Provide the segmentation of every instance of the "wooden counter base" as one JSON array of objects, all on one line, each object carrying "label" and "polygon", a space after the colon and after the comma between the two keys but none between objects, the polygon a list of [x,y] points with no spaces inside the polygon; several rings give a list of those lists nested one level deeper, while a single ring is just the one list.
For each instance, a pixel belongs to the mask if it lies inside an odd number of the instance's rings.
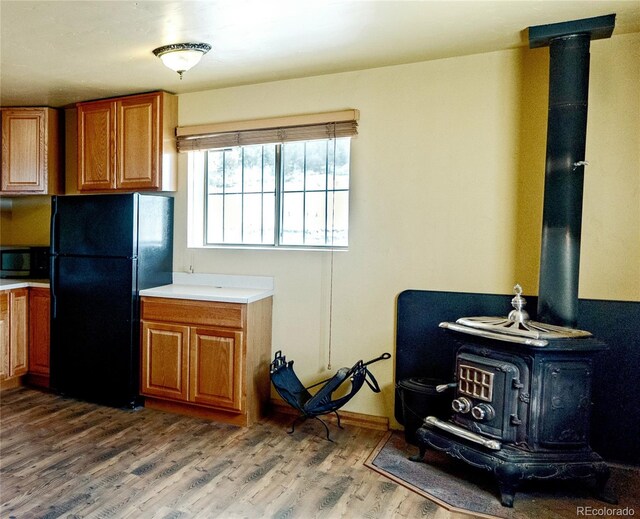
[{"label": "wooden counter base", "polygon": [[4,390],[13,389],[24,385],[23,379],[22,375],[18,377],[12,377],[14,378],[0,380],[0,390]]},{"label": "wooden counter base", "polygon": [[240,414],[186,403],[177,402],[149,397],[145,397],[144,407],[157,410],[216,421],[233,425],[242,426],[250,426],[247,414]]},{"label": "wooden counter base", "polygon": [[246,426],[260,419],[269,403],[270,387],[269,369],[271,352],[272,297],[247,304],[145,297],[141,298],[142,349],[141,354],[141,390],[148,407]]}]

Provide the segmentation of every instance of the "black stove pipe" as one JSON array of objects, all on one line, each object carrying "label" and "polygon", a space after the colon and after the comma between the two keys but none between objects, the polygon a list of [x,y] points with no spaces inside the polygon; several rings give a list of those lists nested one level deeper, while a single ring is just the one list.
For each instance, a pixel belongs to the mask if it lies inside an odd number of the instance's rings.
[{"label": "black stove pipe", "polygon": [[591,39],[610,37],[613,30],[615,14],[601,17],[529,28],[530,47],[550,46],[549,99],[542,237],[537,321],[569,327],[576,327],[578,316],[578,290],[583,193],[588,99],[589,65],[589,49]]},{"label": "black stove pipe", "polygon": [[553,39],[550,44],[549,100],[542,236],[539,289],[538,321],[564,326],[575,327],[577,323],[577,310],[584,172],[588,97],[590,35],[585,33]]}]

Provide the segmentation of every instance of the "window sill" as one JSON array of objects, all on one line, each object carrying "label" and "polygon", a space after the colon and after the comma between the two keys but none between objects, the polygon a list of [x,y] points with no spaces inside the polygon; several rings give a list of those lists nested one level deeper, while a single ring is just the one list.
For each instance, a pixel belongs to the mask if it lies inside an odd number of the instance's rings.
[{"label": "window sill", "polygon": [[254,246],[246,245],[199,245],[197,246],[188,246],[188,250],[204,250],[208,249],[219,250],[229,250],[274,251],[322,252],[348,252],[348,247],[337,246],[333,247],[328,247],[324,246],[320,247],[300,246],[262,246],[258,245]]}]

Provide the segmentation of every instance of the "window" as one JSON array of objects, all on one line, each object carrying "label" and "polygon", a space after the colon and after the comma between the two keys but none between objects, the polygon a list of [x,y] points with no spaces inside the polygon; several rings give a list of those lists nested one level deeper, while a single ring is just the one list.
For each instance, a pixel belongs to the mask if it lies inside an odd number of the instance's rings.
[{"label": "window", "polygon": [[344,247],[348,245],[350,165],[350,150],[351,136],[356,134],[354,120],[339,126],[335,123],[282,128],[254,129],[232,132],[211,132],[178,142],[180,151],[189,151],[189,246],[320,248]]},{"label": "window", "polygon": [[350,138],[339,138],[271,144],[241,146],[219,150],[208,150],[203,154],[205,191],[204,209],[203,245],[236,245],[310,247],[344,247],[348,245],[349,166],[350,152]]}]

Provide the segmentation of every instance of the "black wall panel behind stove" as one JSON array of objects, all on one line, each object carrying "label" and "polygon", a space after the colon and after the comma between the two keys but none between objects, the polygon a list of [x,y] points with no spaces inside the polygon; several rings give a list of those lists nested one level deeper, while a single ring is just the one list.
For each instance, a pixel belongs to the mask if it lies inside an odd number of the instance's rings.
[{"label": "black wall panel behind stove", "polygon": [[[638,392],[640,385],[640,303],[581,299],[579,303],[578,329],[590,331],[598,339],[606,343],[609,349],[596,357],[593,384],[593,403],[591,423],[591,447],[607,460],[629,464],[640,465],[640,399]],[[481,316],[506,316],[511,309],[512,295],[483,294],[414,290],[406,290],[397,297],[396,376],[396,383],[408,378],[423,377],[452,381],[455,368],[455,354],[459,344],[454,334],[438,327],[441,321],[454,321],[460,317]],[[532,320],[536,320],[537,297],[525,295],[528,311]],[[395,416],[399,423],[403,422],[401,402],[396,394]]]}]

